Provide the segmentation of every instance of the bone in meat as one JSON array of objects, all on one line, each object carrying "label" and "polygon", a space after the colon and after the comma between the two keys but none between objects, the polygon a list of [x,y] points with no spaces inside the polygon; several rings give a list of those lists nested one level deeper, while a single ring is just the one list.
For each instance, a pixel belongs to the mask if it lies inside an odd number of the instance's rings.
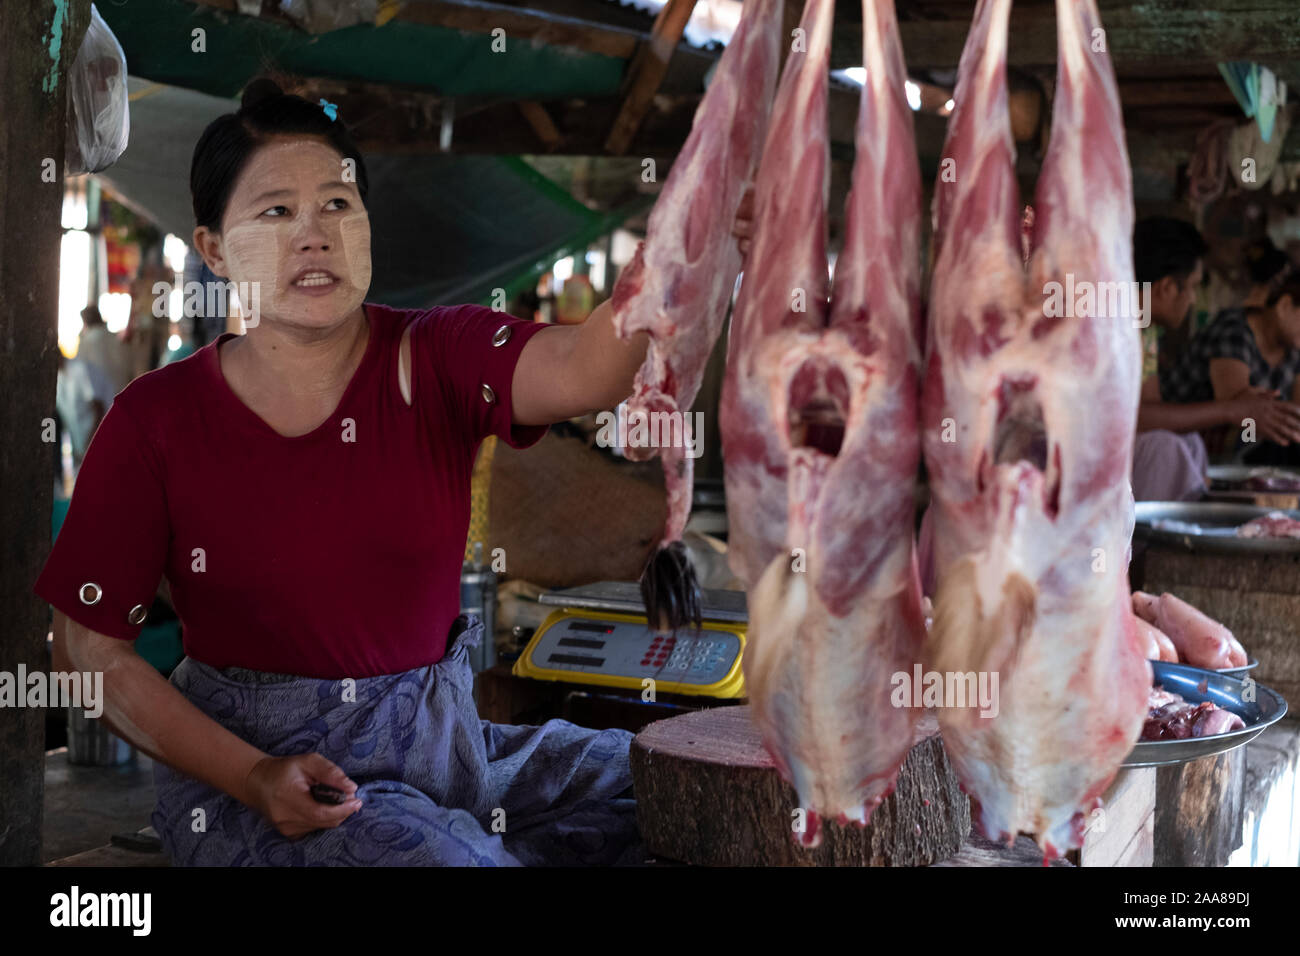
[{"label": "bone in meat", "polygon": [[1026,273],[1021,264],[1019,201],[1008,115],[1005,64],[1010,0],[980,0],[963,55],[936,196],[936,256],[930,305],[921,437],[931,480],[938,589],[935,619],[926,647],[929,669],[944,673],[997,672],[1001,699],[996,717],[984,718],[972,707],[939,710],[945,749],[978,809],[974,817],[986,836],[1011,842],[1019,831],[1033,833],[1048,858],[1080,844],[1084,821],[1141,731],[1150,677],[1125,581],[1134,507],[1128,481],[1140,380],[1135,304],[1109,311],[1079,300],[1085,315],[1054,315],[1049,283],[1121,284],[1131,289],[1132,190],[1116,82],[1108,57],[1094,41],[1100,25],[1094,0],[1057,0],[1058,78],[1051,139],[1035,198],[1034,246]]},{"label": "bone in meat", "polygon": [[838,260],[832,305],[826,309],[825,184],[827,157],[827,73],[833,0],[808,0],[801,24],[809,45],[806,53],[792,52],[782,79],[756,188],[755,243],[733,319],[722,418],[733,567],[750,588],[750,626],[744,660],[747,691],[767,749],[787,780],[793,783],[806,816],[800,843],[817,845],[821,817],[864,823],[892,787],[911,744],[920,708],[891,705],[891,678],[918,662],[924,627],[912,529],[919,440],[916,431],[920,322],[919,285],[920,185],[898,31],[891,0],[865,0],[862,8],[866,84],[862,91],[844,248]]},{"label": "bone in meat", "polygon": [[690,509],[693,483],[693,459],[689,454],[684,430],[713,345],[718,337],[742,262],[733,230],[738,208],[756,168],[768,120],[777,75],[782,4],[777,0],[755,0],[747,4],[695,116],[693,126],[650,216],[646,238],[616,284],[612,297],[615,329],[625,339],[645,330],[651,339],[627,406],[629,425],[652,422],[682,426],[660,448],[627,448],[628,458],[650,459],[658,449],[663,459],[668,508],[664,533],[643,577],[642,589],[651,623],[674,629],[700,617],[698,589],[681,539]]}]

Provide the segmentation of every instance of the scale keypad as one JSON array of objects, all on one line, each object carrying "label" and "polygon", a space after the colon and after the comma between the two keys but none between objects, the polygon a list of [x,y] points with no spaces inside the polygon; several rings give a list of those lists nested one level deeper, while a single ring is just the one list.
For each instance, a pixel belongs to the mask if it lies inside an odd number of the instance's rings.
[{"label": "scale keypad", "polygon": [[647,677],[678,683],[709,685],[722,682],[732,670],[741,652],[741,638],[731,631],[683,629],[674,634],[653,631],[643,623],[568,618],[558,622],[542,634],[532,653],[533,664],[548,669],[643,679]]}]

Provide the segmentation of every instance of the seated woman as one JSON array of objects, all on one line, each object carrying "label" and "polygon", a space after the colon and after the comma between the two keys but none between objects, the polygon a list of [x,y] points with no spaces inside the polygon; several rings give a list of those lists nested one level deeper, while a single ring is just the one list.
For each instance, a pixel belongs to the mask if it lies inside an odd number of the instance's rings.
[{"label": "seated woman", "polygon": [[[605,303],[580,326],[547,327],[474,305],[399,310],[365,300],[372,276],[366,165],[342,123],[323,109],[260,79],[246,90],[239,111],[213,120],[196,145],[191,170],[196,248],[215,275],[227,277],[251,312],[246,335],[226,333],[191,356],[139,377],[118,396],[87,452],[66,522],[34,590],[55,608],[56,641],[75,670],[104,673],[105,718],[115,731],[154,758],[157,803],[152,821],[174,865],[492,865],[637,863],[645,859],[635,821],[626,730],[587,730],[559,719],[534,728],[482,722],[474,706],[468,649],[487,636],[479,619],[459,615],[460,572],[470,513],[470,480],[476,449],[490,434],[519,449],[540,441],[548,424],[614,405],[628,394],[646,351],[647,334],[621,341]],[[166,681],[131,649],[160,577],[166,574],[183,627],[185,658]]]},{"label": "seated woman", "polygon": [[1300,270],[1287,269],[1270,280],[1260,298],[1264,301],[1235,310],[1225,310],[1193,339],[1185,355],[1174,365],[1143,385],[1143,410],[1149,405],[1188,407],[1215,402],[1233,411],[1231,419],[1204,423],[1228,425],[1240,456],[1249,463],[1297,462],[1296,451],[1300,439],[1300,319]]}]

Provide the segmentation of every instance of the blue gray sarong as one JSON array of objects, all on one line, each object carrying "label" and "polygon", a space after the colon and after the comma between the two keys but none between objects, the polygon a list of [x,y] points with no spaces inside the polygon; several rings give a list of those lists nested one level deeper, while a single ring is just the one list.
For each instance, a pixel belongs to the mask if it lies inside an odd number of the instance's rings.
[{"label": "blue gray sarong", "polygon": [[402,673],[355,679],[355,702],[346,701],[344,681],[263,674],[236,668],[218,670],[186,657],[174,671],[170,682],[204,713],[246,741],[276,757],[319,751],[356,782],[363,806],[336,828],[319,830],[293,841],[283,836],[258,813],[218,790],[154,761],[157,803],[151,820],[174,866],[428,866],[637,865],[647,858],[636,825],[628,751],[633,734],[620,728],[596,732],[557,718],[537,727],[496,724],[479,719],[472,695],[473,676],[467,654],[484,636],[481,620],[459,617],[446,656],[438,663]]}]

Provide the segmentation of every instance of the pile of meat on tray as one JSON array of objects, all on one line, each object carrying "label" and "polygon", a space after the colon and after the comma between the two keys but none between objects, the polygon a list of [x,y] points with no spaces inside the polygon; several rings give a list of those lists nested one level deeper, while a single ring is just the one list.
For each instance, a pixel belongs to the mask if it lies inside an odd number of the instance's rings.
[{"label": "pile of meat on tray", "polygon": [[1236,532],[1237,536],[1247,538],[1270,538],[1289,537],[1300,538],[1300,520],[1293,518],[1281,511],[1273,511],[1249,522],[1239,527]]},{"label": "pile of meat on tray", "polygon": [[[1159,597],[1137,590],[1132,597],[1136,620],[1151,660],[1183,663],[1210,670],[1244,666],[1248,663],[1247,654],[1229,629],[1173,595],[1165,593]],[[1245,727],[1242,718],[1207,701],[1194,705],[1179,695],[1153,686],[1148,701],[1148,713],[1140,738],[1145,741],[1174,740],[1222,734]]]},{"label": "pile of meat on tray", "polygon": [[1142,741],[1158,741],[1205,737],[1226,733],[1244,728],[1244,721],[1237,715],[1221,708],[1208,700],[1194,705],[1177,694],[1158,687],[1152,687],[1148,701],[1148,715],[1141,734]]}]

